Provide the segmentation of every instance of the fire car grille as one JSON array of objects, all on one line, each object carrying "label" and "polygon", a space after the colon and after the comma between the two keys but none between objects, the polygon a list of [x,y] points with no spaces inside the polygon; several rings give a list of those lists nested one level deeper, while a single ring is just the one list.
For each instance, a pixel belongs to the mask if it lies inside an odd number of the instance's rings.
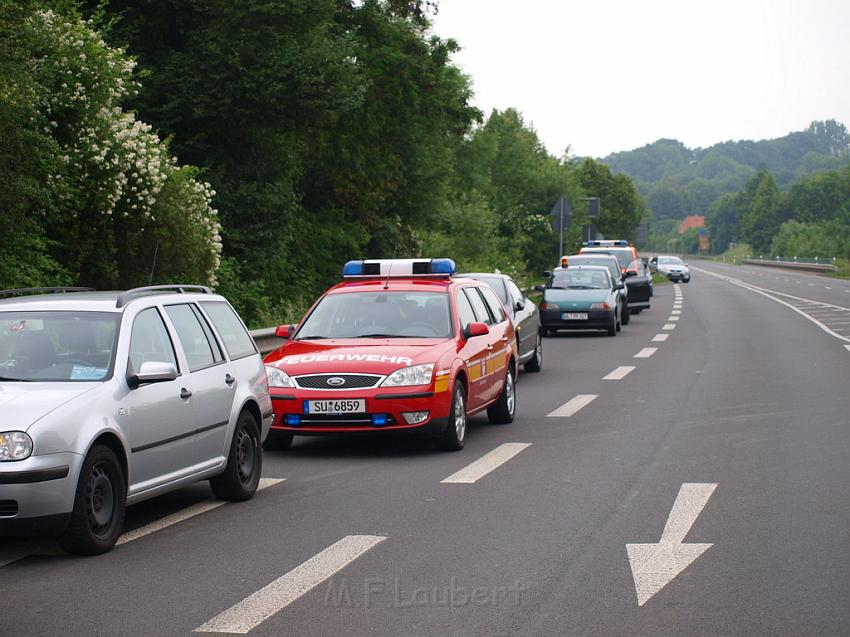
[{"label": "fire car grille", "polygon": [[379,375],[357,374],[319,374],[315,375],[295,376],[294,380],[298,387],[303,389],[320,390],[339,390],[372,388],[378,385],[383,377]]}]

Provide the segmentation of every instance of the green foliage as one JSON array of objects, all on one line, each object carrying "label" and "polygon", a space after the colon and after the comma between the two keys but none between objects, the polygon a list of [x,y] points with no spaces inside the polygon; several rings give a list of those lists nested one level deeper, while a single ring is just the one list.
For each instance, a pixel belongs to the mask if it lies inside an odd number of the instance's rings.
[{"label": "green foliage", "polygon": [[640,223],[646,213],[645,204],[630,178],[622,174],[612,174],[611,169],[606,165],[587,158],[581,162],[578,171],[581,186],[587,195],[600,198],[600,217],[595,222],[597,229],[607,237],[635,241]]},{"label": "green foliage", "polygon": [[211,188],[195,179],[195,170],[177,167],[165,144],[121,105],[136,87],[133,75],[134,62],[120,49],[109,47],[93,29],[70,9],[66,16],[33,2],[8,8],[3,2],[0,40],[3,44],[3,90],[0,96],[0,125],[5,131],[2,158],[5,168],[0,184],[0,202],[7,213],[0,224],[0,242],[7,243],[0,254],[0,287],[57,283],[79,283],[109,289],[148,282],[158,242],[163,244],[157,266],[158,280],[213,283],[220,245],[215,211],[210,206]]},{"label": "green foliage", "polygon": [[836,221],[817,223],[803,223],[793,220],[789,220],[782,224],[772,241],[770,249],[772,254],[780,256],[810,258],[816,257],[830,259],[834,257],[847,258],[850,254],[850,226],[842,224]]},{"label": "green foliage", "polygon": [[840,168],[850,156],[850,135],[843,124],[831,120],[813,123],[805,130],[772,140],[723,142],[704,149],[688,149],[678,141],[663,139],[638,149],[613,154],[604,159],[615,173],[624,173],[634,178],[656,219],[671,218],[681,219],[690,214],[706,214],[720,196],[737,192],[759,171],[771,171],[779,188],[786,188],[797,178]]}]

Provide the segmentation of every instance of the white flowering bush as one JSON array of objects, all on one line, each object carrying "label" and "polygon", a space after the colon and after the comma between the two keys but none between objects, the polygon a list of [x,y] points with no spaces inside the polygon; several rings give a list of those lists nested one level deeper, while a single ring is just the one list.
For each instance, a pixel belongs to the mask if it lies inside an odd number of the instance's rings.
[{"label": "white flowering bush", "polygon": [[199,180],[197,169],[180,166],[154,131],[121,106],[139,87],[134,75],[135,62],[121,49],[110,47],[87,20],[40,9],[29,16],[26,29],[32,36],[31,72],[46,89],[41,107],[43,134],[54,138],[58,146],[59,167],[44,185],[56,191],[58,204],[46,217],[47,233],[61,248],[61,260],[70,272],[75,273],[79,282],[103,288],[146,284],[153,271],[154,282],[214,283],[221,252],[221,238],[217,212],[210,204],[215,193],[209,184]]}]

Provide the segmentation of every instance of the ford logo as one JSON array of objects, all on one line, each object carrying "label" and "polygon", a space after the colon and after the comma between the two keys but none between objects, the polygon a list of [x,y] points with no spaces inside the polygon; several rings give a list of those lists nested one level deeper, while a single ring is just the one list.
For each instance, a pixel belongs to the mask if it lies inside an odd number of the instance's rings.
[{"label": "ford logo", "polygon": [[345,384],[345,379],[341,377],[331,377],[326,380],[327,385],[334,387],[338,387]]}]

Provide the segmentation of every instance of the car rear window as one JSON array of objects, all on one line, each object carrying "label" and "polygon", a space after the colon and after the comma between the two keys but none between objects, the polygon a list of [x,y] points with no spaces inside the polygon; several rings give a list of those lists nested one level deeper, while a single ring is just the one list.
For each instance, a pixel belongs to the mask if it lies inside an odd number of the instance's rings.
[{"label": "car rear window", "polygon": [[236,313],[226,302],[209,302],[199,303],[209,317],[223,341],[231,360],[252,355],[256,353],[254,342]]},{"label": "car rear window", "polygon": [[617,258],[621,268],[628,268],[630,264],[634,261],[634,254],[631,248],[606,248],[602,249],[582,249],[581,254],[591,254],[595,253],[600,254],[612,254]]}]

